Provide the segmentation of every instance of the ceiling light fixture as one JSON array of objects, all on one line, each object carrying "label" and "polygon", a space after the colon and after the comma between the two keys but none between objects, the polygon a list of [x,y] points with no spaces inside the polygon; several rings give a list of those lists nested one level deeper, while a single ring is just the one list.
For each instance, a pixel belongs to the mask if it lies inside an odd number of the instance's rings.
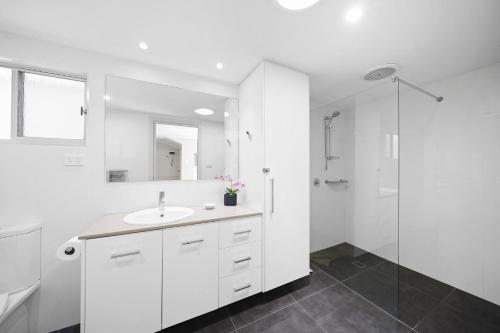
[{"label": "ceiling light fixture", "polygon": [[360,20],[363,14],[362,8],[359,6],[355,6],[348,10],[345,17],[346,21],[350,23],[354,23]]},{"label": "ceiling light fixture", "polygon": [[318,2],[320,0],[276,0],[280,6],[290,10],[302,10],[312,6]]},{"label": "ceiling light fixture", "polygon": [[194,111],[194,112],[201,115],[206,116],[214,114],[214,111],[210,109],[206,108],[199,108],[195,110]]},{"label": "ceiling light fixture", "polygon": [[12,62],[13,59],[12,58],[4,57],[0,57],[0,62]]},{"label": "ceiling light fixture", "polygon": [[228,112],[224,112],[224,117],[226,117],[230,116],[230,113]]},{"label": "ceiling light fixture", "polygon": [[222,69],[224,66],[222,62],[217,62],[216,67],[218,69]]},{"label": "ceiling light fixture", "polygon": [[146,42],[143,41],[139,43],[139,48],[143,50],[147,50],[148,48],[148,46]]},{"label": "ceiling light fixture", "polygon": [[111,99],[110,95],[104,95],[104,99],[105,101],[109,101]]}]

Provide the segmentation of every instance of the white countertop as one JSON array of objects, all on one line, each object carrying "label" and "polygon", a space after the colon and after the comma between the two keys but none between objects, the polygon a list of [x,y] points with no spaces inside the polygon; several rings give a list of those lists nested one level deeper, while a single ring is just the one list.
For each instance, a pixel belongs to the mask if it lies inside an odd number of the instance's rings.
[{"label": "white countertop", "polygon": [[89,239],[148,231],[183,226],[217,221],[245,217],[261,215],[261,212],[244,206],[226,206],[220,205],[211,210],[206,210],[203,206],[192,207],[188,207],[193,209],[194,213],[190,216],[181,220],[169,223],[159,224],[153,224],[133,225],[124,223],[123,218],[131,212],[105,215],[96,221],[88,228],[79,235],[79,239]]}]

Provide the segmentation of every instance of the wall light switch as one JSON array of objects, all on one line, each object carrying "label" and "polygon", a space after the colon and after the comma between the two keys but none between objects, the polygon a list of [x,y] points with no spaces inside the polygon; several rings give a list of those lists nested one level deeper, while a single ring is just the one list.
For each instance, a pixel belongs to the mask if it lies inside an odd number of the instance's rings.
[{"label": "wall light switch", "polygon": [[87,164],[86,156],[82,154],[66,154],[64,158],[64,165],[67,166],[83,166]]}]

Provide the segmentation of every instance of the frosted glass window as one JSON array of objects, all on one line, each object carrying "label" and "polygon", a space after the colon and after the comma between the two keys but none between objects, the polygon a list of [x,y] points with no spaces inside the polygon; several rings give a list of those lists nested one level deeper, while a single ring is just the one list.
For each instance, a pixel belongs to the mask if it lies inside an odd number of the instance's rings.
[{"label": "frosted glass window", "polygon": [[11,109],[12,87],[12,69],[0,67],[0,139],[11,139]]},{"label": "frosted glass window", "polygon": [[22,112],[22,136],[27,137],[70,139],[84,139],[85,121],[85,117],[81,113],[81,108],[84,107],[85,86],[85,82],[74,80],[29,73],[23,73],[24,78],[23,83],[23,109],[19,111]]}]

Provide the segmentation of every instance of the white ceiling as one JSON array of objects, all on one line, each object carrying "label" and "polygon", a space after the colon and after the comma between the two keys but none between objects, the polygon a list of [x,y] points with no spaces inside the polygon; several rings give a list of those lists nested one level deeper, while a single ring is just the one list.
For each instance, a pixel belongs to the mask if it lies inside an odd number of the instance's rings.
[{"label": "white ceiling", "polygon": [[[205,121],[211,121],[224,122],[224,108],[227,97],[212,95],[159,84],[108,75],[106,78],[106,95],[110,98],[106,103],[106,108],[117,110],[122,110],[161,114],[189,119],[197,119]],[[194,113],[194,110],[200,108],[208,108],[216,112],[211,115],[205,116]]]},{"label": "white ceiling", "polygon": [[[401,75],[416,83],[423,83],[500,61],[500,0],[321,0],[314,6],[303,11],[295,12],[282,9],[272,0],[70,0],[0,0],[0,30],[16,33],[189,72],[238,84],[260,60],[267,59],[307,72],[311,77],[311,93],[313,102],[321,104],[364,90],[375,84],[361,81],[360,76],[367,68],[392,61],[401,65]],[[346,11],[354,5],[362,5],[364,13],[362,20],[355,24],[348,24],[344,18]],[[143,51],[138,48],[138,42],[143,40],[149,44],[149,50]],[[215,65],[218,60],[224,62],[224,69],[216,70]]]}]

